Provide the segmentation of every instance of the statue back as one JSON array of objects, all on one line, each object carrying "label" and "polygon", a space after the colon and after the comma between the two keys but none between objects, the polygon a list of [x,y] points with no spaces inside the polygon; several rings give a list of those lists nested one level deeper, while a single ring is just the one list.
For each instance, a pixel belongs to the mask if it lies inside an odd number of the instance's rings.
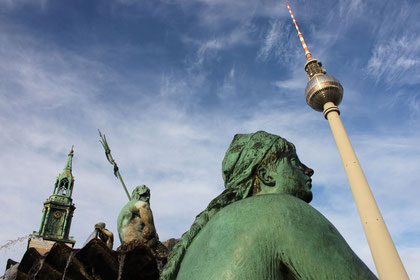
[{"label": "statue back", "polygon": [[199,280],[222,279],[236,280],[301,279],[377,279],[351,249],[336,229],[325,217],[312,207],[301,200],[289,195],[276,194],[251,197],[234,203],[219,211],[207,224],[194,239],[188,249],[182,262],[176,280],[193,279]]}]

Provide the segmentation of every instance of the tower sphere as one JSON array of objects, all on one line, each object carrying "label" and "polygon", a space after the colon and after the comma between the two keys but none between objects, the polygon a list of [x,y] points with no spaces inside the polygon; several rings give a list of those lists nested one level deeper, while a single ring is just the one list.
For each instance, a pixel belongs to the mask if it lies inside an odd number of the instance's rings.
[{"label": "tower sphere", "polygon": [[312,77],[306,86],[305,91],[305,95],[307,104],[315,110],[322,112],[324,104],[328,102],[333,102],[337,106],[339,105],[343,97],[343,88],[339,81],[334,77],[330,75],[324,74],[317,74]]}]

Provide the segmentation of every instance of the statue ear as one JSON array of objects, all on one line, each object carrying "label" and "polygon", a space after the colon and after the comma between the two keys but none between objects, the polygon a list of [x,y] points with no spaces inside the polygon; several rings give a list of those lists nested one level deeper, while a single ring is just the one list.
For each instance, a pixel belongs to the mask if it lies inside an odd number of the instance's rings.
[{"label": "statue ear", "polygon": [[257,175],[260,181],[264,184],[268,186],[274,186],[275,184],[275,180],[270,175],[268,170],[264,167],[259,167],[257,171]]}]

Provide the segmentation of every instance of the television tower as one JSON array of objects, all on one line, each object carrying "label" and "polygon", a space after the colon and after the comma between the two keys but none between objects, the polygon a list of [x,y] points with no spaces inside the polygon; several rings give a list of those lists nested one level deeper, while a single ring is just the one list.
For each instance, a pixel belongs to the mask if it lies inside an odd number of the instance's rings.
[{"label": "television tower", "polygon": [[304,67],[309,79],[305,89],[305,95],[307,104],[316,111],[323,112],[324,116],[329,122],[354,198],[376,268],[378,275],[381,280],[409,279],[383,219],[359,162],[346,132],[340,118],[340,112],[338,106],[342,100],[343,94],[343,88],[339,81],[334,77],[326,74],[326,70],[322,67],[322,63],[317,59],[313,58],[306,44],[288,3],[287,4],[288,10],[295,26],[300,40],[304,49],[307,60]]}]

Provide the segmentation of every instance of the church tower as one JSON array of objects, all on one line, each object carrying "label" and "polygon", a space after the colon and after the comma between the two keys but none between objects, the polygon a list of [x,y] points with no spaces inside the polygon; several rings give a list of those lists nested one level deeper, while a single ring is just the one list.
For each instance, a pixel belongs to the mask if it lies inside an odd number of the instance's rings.
[{"label": "church tower", "polygon": [[71,199],[74,183],[74,178],[72,174],[72,160],[74,152],[72,147],[68,155],[68,159],[62,172],[58,176],[54,188],[53,194],[44,202],[44,206],[42,212],[41,223],[38,232],[34,232],[29,240],[28,248],[33,247],[41,253],[44,254],[50,250],[54,243],[59,242],[64,243],[70,247],[74,246],[75,242],[69,235],[72,217],[76,206],[72,202],[72,197]]}]

